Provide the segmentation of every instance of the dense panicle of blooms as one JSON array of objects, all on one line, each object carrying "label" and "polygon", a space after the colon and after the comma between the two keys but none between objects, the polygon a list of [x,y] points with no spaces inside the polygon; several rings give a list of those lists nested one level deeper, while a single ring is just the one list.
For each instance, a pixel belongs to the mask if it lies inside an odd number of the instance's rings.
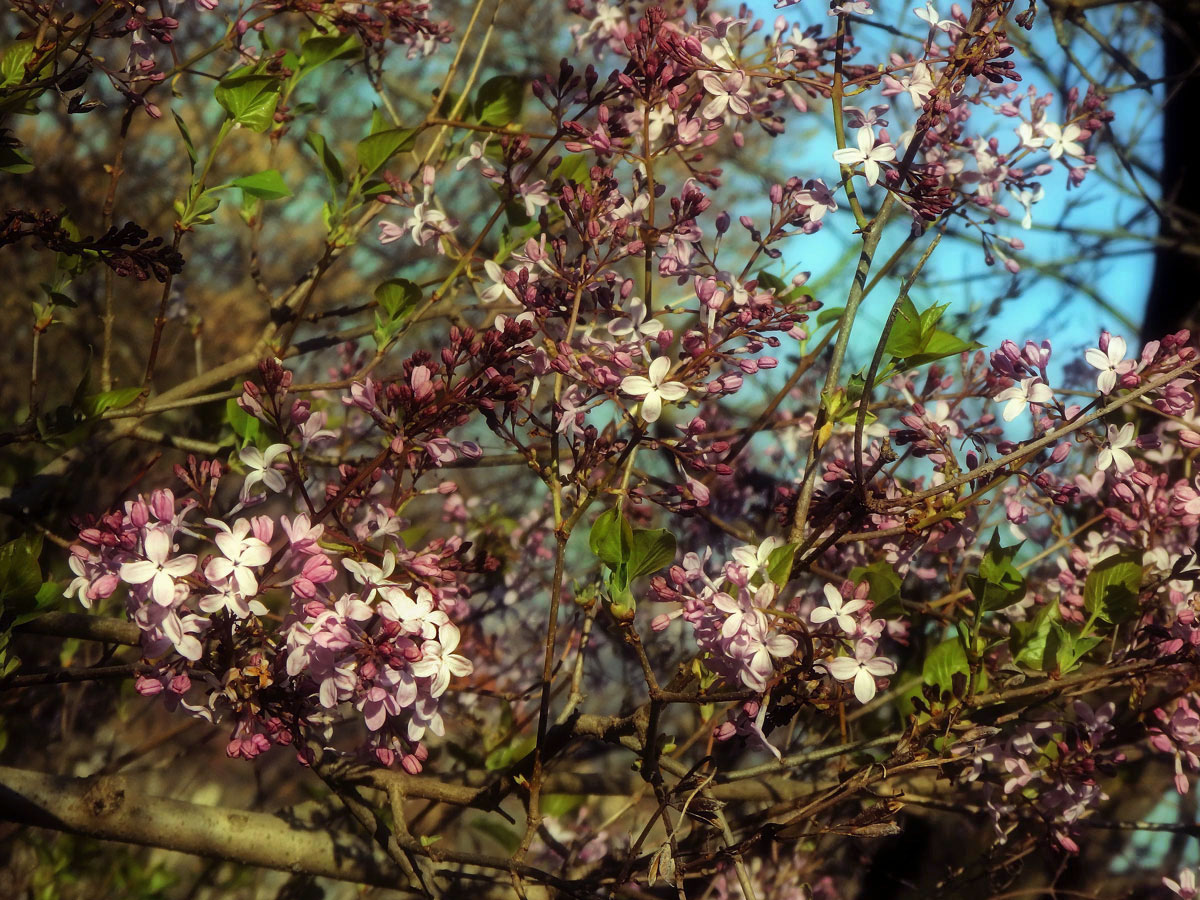
[{"label": "dense panicle of blooms", "polygon": [[[950,230],[978,237],[981,262],[1015,285],[1027,251],[1019,234],[1045,224],[1054,193],[1086,183],[1113,115],[1099,89],[1044,94],[1021,80],[1006,2],[908,9],[893,53],[862,38],[885,10],[861,0],[799,10],[786,0],[775,22],[696,3],[568,0],[573,48],[592,64],[567,61],[531,85],[454,62],[416,121],[389,99],[389,49],[423,59],[452,37],[430,3],[290,0],[236,13],[214,0],[198,0],[173,16],[120,4],[93,31],[119,54],[79,53],[135,109],[157,118],[171,43],[228,13],[228,71],[216,74],[221,137],[265,135],[273,152],[301,140],[326,175],[321,258],[271,310],[257,374],[230,393],[216,444],[138,430],[139,440],[208,448],[175,467],[176,479],[79,523],[65,595],[97,614],[122,607],[141,638],[137,692],[229,728],[228,755],[246,760],[288,745],[309,765],[329,750],[414,774],[441,765],[488,815],[527,803],[527,828],[498,869],[520,880],[534,863],[622,891],[704,877],[712,896],[838,898],[838,855],[816,845],[827,836],[886,837],[901,829],[900,804],[919,805],[913,772],[989,828],[993,849],[1032,832],[1057,854],[1077,854],[1114,789],[1107,778],[1137,758],[1185,795],[1200,772],[1200,609],[1197,349],[1185,330],[1139,346],[1106,330],[1076,349],[1064,341],[1004,339],[992,352],[955,331],[947,306],[921,302],[917,262],[860,369],[850,334],[859,300],[886,285],[873,257],[890,216],[906,237],[887,269]],[[385,96],[348,157],[335,136],[304,130],[315,107],[292,96],[326,50]],[[637,843],[623,843],[574,789],[610,771],[563,772],[566,753],[589,763],[592,746],[632,753],[653,814]],[[176,275],[183,262],[152,241],[78,240],[60,221],[13,213],[0,243],[33,237],[62,256],[101,255],[111,270]],[[212,188],[181,114],[186,182],[174,231],[181,247],[214,218],[217,191],[239,186],[252,234],[263,234],[263,205],[288,193],[267,171]],[[803,159],[774,156],[752,205],[726,163],[783,134],[820,148]],[[328,305],[326,274],[361,238],[381,282],[344,305]],[[814,236],[833,227],[862,245],[858,272],[833,269]],[[428,851],[393,821],[389,851]],[[1196,894],[1193,872],[1162,882],[1181,897]],[[818,112],[838,116],[823,144],[810,124]],[[143,393],[121,415],[157,414]],[[271,294],[254,245],[254,284]],[[303,29],[298,53],[278,38]],[[25,75],[50,58],[39,44]]]}]

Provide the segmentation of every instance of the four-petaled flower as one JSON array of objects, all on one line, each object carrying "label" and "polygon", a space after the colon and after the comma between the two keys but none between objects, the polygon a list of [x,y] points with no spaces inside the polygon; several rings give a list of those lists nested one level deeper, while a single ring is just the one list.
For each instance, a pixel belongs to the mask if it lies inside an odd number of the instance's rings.
[{"label": "four-petaled flower", "polygon": [[1012,421],[1023,412],[1027,405],[1032,404],[1044,405],[1053,399],[1053,395],[1048,385],[1036,378],[1028,377],[1002,391],[992,399],[996,402],[1008,401],[1003,413],[1004,421]]},{"label": "four-petaled flower", "polygon": [[1125,448],[1134,444],[1134,423],[1127,423],[1119,429],[1113,424],[1107,425],[1107,439],[1097,458],[1097,469],[1102,471],[1108,469],[1110,465],[1115,465],[1118,473],[1123,475],[1131,471],[1134,467],[1134,463],[1130,455]]},{"label": "four-petaled flower", "polygon": [[1048,153],[1051,159],[1058,159],[1065,153],[1070,156],[1081,158],[1084,154],[1084,147],[1076,140],[1083,134],[1079,125],[1069,124],[1064,127],[1050,121],[1042,125],[1042,131],[1049,142]]},{"label": "four-petaled flower", "polygon": [[282,492],[286,486],[286,480],[283,473],[274,468],[275,461],[290,449],[289,445],[280,443],[268,446],[265,451],[259,451],[256,447],[248,446],[239,451],[239,458],[248,471],[242,487],[241,498],[244,502],[249,496],[253,487],[260,483],[271,492]]},{"label": "four-petaled flower", "polygon": [[1125,338],[1114,336],[1108,340],[1107,349],[1091,348],[1085,352],[1085,360],[1092,366],[1100,370],[1097,380],[1098,389],[1103,394],[1109,394],[1114,390],[1118,377],[1122,372],[1126,346]]},{"label": "four-petaled flower", "polygon": [[826,669],[838,681],[853,681],[854,696],[863,704],[868,703],[875,695],[877,690],[876,677],[888,677],[897,671],[896,663],[887,658],[875,656],[875,645],[870,641],[862,640],[855,645],[855,657],[839,657],[825,664]]},{"label": "four-petaled flower", "polygon": [[722,77],[715,73],[707,73],[702,80],[702,84],[711,98],[700,111],[703,117],[710,120],[723,117],[727,112],[740,116],[748,115],[750,108],[745,98],[750,94],[749,79],[743,72],[735,70],[727,73]]},{"label": "four-petaled flower", "polygon": [[888,142],[875,146],[875,136],[872,128],[864,127],[857,130],[857,148],[845,148],[834,151],[833,158],[841,164],[850,167],[861,164],[869,186],[876,184],[881,174],[881,163],[895,160],[896,154],[894,146]]},{"label": "four-petaled flower", "polygon": [[139,585],[150,582],[150,593],[155,603],[164,607],[173,606],[175,595],[175,580],[189,575],[195,569],[197,562],[196,554],[184,554],[171,559],[172,541],[165,529],[153,528],[146,534],[143,545],[146,559],[122,564],[119,577],[128,584]]},{"label": "four-petaled flower", "polygon": [[853,615],[866,606],[866,600],[854,599],[846,602],[839,590],[830,584],[825,584],[823,590],[829,607],[819,607],[810,614],[810,621],[815,625],[819,625],[827,621],[833,620],[842,631],[850,635],[854,634],[858,625]]},{"label": "four-petaled flower", "polygon": [[429,696],[436,698],[442,695],[448,686],[452,675],[462,677],[473,673],[473,665],[466,657],[453,653],[459,644],[460,636],[458,628],[452,623],[447,622],[439,627],[437,640],[424,641],[421,648],[422,658],[411,666],[411,671],[417,676],[433,678]]},{"label": "four-petaled flower", "polygon": [[215,584],[231,578],[239,593],[248,598],[258,592],[258,583],[252,568],[267,563],[271,555],[270,548],[264,541],[250,534],[251,522],[243,517],[237,521],[232,528],[221,520],[207,519],[207,523],[219,529],[213,540],[224,556],[211,559],[204,568],[204,576]]},{"label": "four-petaled flower", "polygon": [[623,378],[619,389],[632,396],[643,397],[641,414],[646,423],[652,423],[658,419],[661,413],[663,401],[672,402],[682,399],[688,391],[687,386],[681,382],[665,380],[671,364],[667,357],[661,356],[654,360],[650,365],[646,376],[634,375]]}]

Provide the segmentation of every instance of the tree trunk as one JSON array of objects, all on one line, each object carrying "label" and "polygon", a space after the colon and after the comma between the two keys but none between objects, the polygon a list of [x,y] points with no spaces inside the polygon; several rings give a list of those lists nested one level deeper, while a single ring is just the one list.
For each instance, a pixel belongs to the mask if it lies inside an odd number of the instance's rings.
[{"label": "tree trunk", "polygon": [[1141,334],[1145,340],[1153,340],[1185,327],[1194,329],[1200,321],[1200,165],[1193,144],[1200,104],[1200,2],[1196,0],[1162,0],[1159,4],[1163,17],[1164,73],[1168,79],[1163,117],[1163,150],[1161,186],[1165,218],[1160,224],[1160,244],[1156,250],[1155,269]]}]

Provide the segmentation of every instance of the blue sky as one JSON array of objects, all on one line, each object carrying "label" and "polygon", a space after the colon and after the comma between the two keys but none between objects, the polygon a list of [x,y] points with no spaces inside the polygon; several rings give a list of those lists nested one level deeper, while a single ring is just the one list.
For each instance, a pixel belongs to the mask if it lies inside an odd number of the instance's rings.
[{"label": "blue sky", "polygon": [[[1015,216],[997,231],[1024,240],[1027,249],[1013,255],[1025,267],[1015,283],[999,263],[987,268],[979,241],[944,240],[912,293],[918,307],[949,302],[953,313],[975,311],[975,320],[986,315],[992,298],[1015,291],[987,325],[982,341],[991,348],[1007,337],[1017,341],[1052,339],[1057,364],[1094,343],[1102,326],[1129,337],[1132,347],[1137,337],[1119,315],[1136,325],[1142,318],[1153,262],[1148,242],[1135,239],[1107,246],[1102,263],[1068,270],[1112,307],[1105,310],[1085,292],[1037,273],[1038,266],[1057,271],[1080,252],[1079,238],[1061,229],[1108,229],[1118,226],[1142,234],[1153,234],[1156,223],[1138,192],[1113,183],[1111,172],[1129,182],[1112,148],[1094,138],[1090,147],[1100,162],[1079,190],[1066,191],[1066,171],[1060,167],[1042,180],[1046,198],[1034,207],[1034,227],[1026,232],[1019,227],[1020,209],[1016,202],[1005,202]],[[850,235],[854,225],[847,212],[838,212],[818,235],[797,239],[784,248],[784,263],[800,271],[811,270],[821,299],[831,306],[842,305],[852,268],[829,266],[859,239]],[[795,139],[814,117],[806,116],[792,126],[793,132],[775,141],[770,163],[782,176],[822,177],[832,185],[838,178],[837,164],[828,155],[833,139],[827,122],[812,143]],[[1155,103],[1143,92],[1127,91],[1111,100],[1117,134],[1137,136],[1137,148],[1150,166],[1158,165],[1160,132]],[[854,347],[872,345],[900,282],[894,278],[863,303]],[[767,30],[779,15],[802,26],[831,23],[822,0],[808,0],[778,12],[767,0],[755,0],[749,6],[763,18]],[[913,15],[914,0],[875,2],[876,19],[911,34],[924,34],[925,25]],[[883,30],[858,25],[855,36],[866,49],[859,62],[885,60],[883,49],[897,40]],[[1000,139],[1002,148],[1011,144],[1016,122],[981,110],[972,117],[972,126]],[[1050,22],[1043,15],[1031,36],[1033,49],[1048,60],[1062,59]],[[908,217],[897,216],[876,257],[877,264],[885,260],[908,232]],[[912,123],[912,109],[906,96],[894,102],[889,133],[894,136]],[[1043,94],[1054,91],[1050,79],[1022,61],[1022,92],[1031,83]],[[1093,71],[1103,71],[1097,53],[1085,37],[1074,50]],[[1160,62],[1156,53],[1138,61],[1151,76],[1158,74]],[[856,100],[858,107],[887,101],[876,90]],[[1061,115],[1064,99],[1057,97],[1047,117]],[[1139,188],[1154,196],[1158,185],[1144,178]],[[797,154],[795,148],[806,143],[821,151]],[[949,14],[949,0],[940,0],[939,13]],[[1084,91],[1088,83],[1078,76],[1072,83]]]}]

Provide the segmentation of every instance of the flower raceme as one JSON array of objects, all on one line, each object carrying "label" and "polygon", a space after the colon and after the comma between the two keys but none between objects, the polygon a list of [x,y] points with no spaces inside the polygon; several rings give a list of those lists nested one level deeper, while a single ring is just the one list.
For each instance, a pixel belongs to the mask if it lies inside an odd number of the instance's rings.
[{"label": "flower raceme", "polygon": [[[289,743],[297,731],[320,727],[324,717],[344,704],[359,711],[367,728],[366,745],[384,759],[398,759],[410,770],[420,770],[424,732],[445,733],[438,705],[453,679],[471,675],[473,663],[458,651],[461,637],[446,611],[456,607],[440,587],[433,590],[412,581],[419,553],[385,550],[381,564],[345,557],[340,561],[357,586],[351,591],[336,590],[334,560],[321,544],[322,530],[303,513],[277,520],[286,540],[273,549],[276,519],[264,515],[227,521],[209,516],[202,525],[186,523],[194,502],[178,503],[170,491],[158,491],[150,501],[135,499],[94,528],[85,528],[71,554],[78,577],[68,590],[89,604],[111,595],[122,582],[127,587],[126,612],[142,631],[142,653],[155,662],[156,674],[143,677],[138,687],[211,720],[231,719],[236,727],[230,753],[253,756],[275,743]],[[273,700],[247,689],[239,668],[226,664],[230,652],[252,660],[259,688],[271,688]],[[196,554],[178,552],[178,540],[211,541],[217,551],[201,566]],[[281,625],[272,625],[268,613],[282,601],[285,611]],[[249,464],[245,482],[260,482],[264,468]]]}]

